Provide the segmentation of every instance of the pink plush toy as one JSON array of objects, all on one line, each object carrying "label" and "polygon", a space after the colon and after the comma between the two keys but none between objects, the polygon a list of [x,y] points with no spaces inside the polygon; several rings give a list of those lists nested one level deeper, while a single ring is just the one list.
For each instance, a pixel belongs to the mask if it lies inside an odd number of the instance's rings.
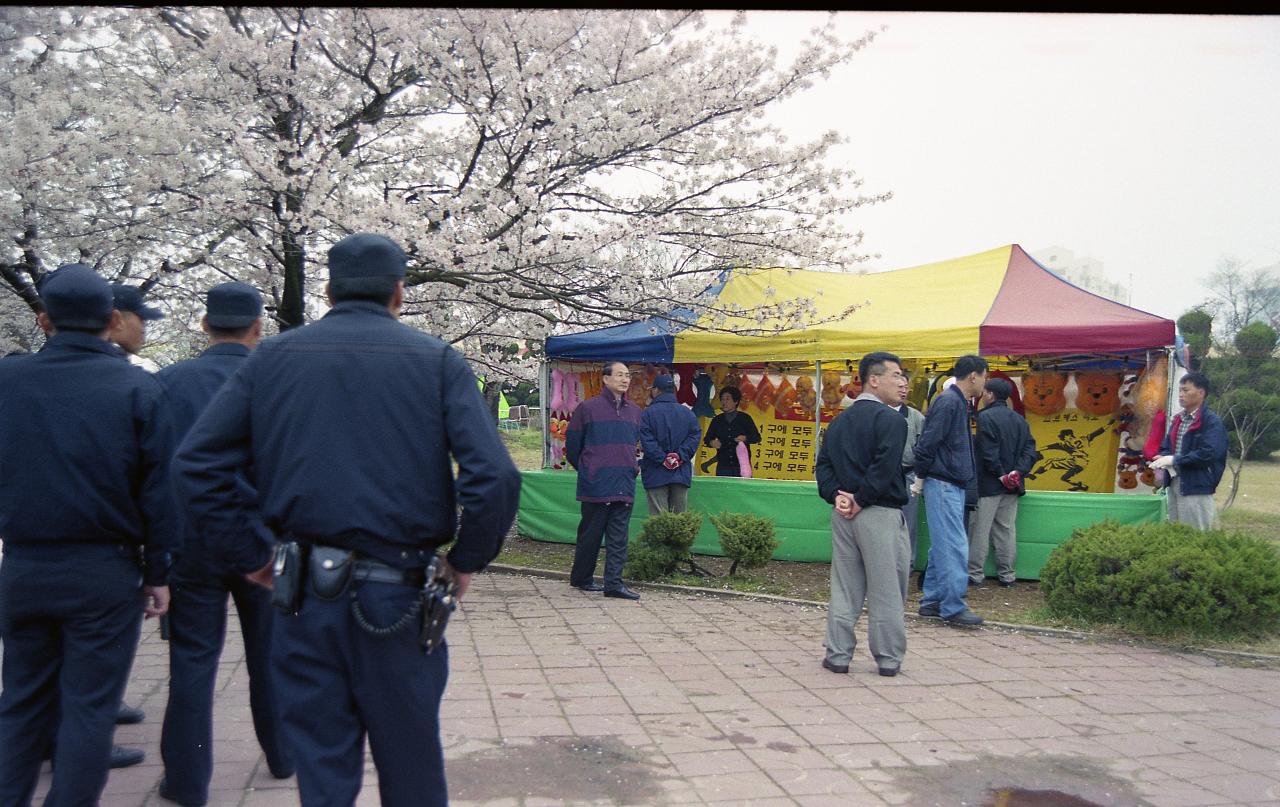
[{"label": "pink plush toy", "polygon": [[750,457],[750,450],[745,442],[739,442],[736,449],[739,465],[741,478],[752,478],[752,469]]}]

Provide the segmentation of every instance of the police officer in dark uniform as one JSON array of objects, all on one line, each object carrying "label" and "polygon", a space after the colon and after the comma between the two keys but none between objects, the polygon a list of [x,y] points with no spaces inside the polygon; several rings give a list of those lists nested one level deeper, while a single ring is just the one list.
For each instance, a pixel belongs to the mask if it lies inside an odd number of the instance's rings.
[{"label": "police officer in dark uniform", "polygon": [[56,738],[52,784],[45,805],[95,804],[106,782],[116,717],[140,635],[141,616],[161,616],[168,608],[166,555],[175,525],[167,472],[174,438],[161,384],[148,374],[130,366],[106,337],[116,319],[110,285],[89,267],[75,263],[50,274],[41,286],[41,327],[52,336],[43,351],[0,362],[0,528],[6,557],[0,567],[0,636],[5,644],[0,702],[0,804],[28,805],[37,782],[42,751]]},{"label": "police officer in dark uniform", "polygon": [[[188,527],[173,551],[169,629],[170,685],[161,738],[161,751],[165,772],[159,790],[161,797],[189,806],[206,804],[212,773],[212,717],[214,688],[225,637],[228,596],[234,599],[244,642],[254,729],[272,775],[281,779],[293,775],[293,760],[284,745],[279,709],[269,667],[270,638],[272,614],[270,592],[204,555],[198,533]],[[183,437],[226,380],[241,366],[261,337],[263,307],[260,292],[245,283],[227,282],[208,290],[202,327],[209,336],[209,347],[198,357],[163,368],[157,375],[166,387],[178,438]],[[237,480],[245,497],[257,495],[243,475]]]},{"label": "police officer in dark uniform", "polygon": [[[418,807],[448,803],[437,712],[447,678],[447,646],[425,653],[418,640],[425,569],[437,547],[455,538],[443,568],[463,594],[472,576],[495,557],[515,516],[520,480],[465,359],[442,341],[396,322],[403,303],[406,255],[393,241],[380,235],[356,234],[340,240],[328,253],[332,310],[319,321],[262,342],[218,393],[178,449],[174,472],[205,545],[233,569],[265,584],[270,580],[275,539],[309,550],[307,577],[295,615],[275,615],[271,653],[288,743],[295,757],[302,805],[350,805],[359,795],[366,733],[372,749],[382,805]],[[238,495],[237,473],[252,465],[257,502]],[[284,553],[275,593],[283,592],[295,555]]]}]

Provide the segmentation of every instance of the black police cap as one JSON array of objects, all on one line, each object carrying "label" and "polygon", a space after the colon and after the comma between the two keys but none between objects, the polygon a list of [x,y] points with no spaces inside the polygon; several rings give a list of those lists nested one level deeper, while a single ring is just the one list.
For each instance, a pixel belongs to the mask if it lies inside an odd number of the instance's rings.
[{"label": "black police cap", "polygon": [[156,321],[164,318],[164,313],[158,309],[144,304],[141,292],[137,287],[116,283],[111,286],[114,299],[114,306],[116,310],[131,312],[135,314],[144,321]]},{"label": "black police cap", "polygon": [[263,310],[262,298],[258,290],[247,284],[239,282],[226,282],[213,287],[206,293],[206,320],[211,327],[232,329],[246,327],[253,324],[261,315]]},{"label": "black police cap", "polygon": [[328,251],[328,259],[330,280],[376,277],[404,277],[408,257],[397,244],[386,236],[367,233],[357,233],[341,239]]},{"label": "black police cap", "polygon": [[47,315],[55,327],[99,330],[107,328],[114,305],[111,285],[88,265],[78,263],[65,265],[48,274],[41,283],[39,294]]}]

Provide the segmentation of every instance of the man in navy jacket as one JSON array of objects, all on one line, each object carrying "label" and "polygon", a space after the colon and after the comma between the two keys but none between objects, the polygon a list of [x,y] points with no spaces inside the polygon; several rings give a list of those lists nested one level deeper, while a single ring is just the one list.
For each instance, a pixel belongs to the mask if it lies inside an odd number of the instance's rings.
[{"label": "man in navy jacket", "polygon": [[[161,739],[164,774],[159,790],[162,797],[184,805],[205,805],[213,770],[213,695],[226,628],[228,598],[233,597],[245,647],[253,725],[270,771],[277,779],[291,776],[295,767],[284,745],[280,714],[269,667],[272,614],[270,592],[204,554],[199,534],[187,524],[182,541],[173,546],[170,622],[170,683]],[[262,300],[258,290],[244,283],[230,282],[216,285],[206,293],[206,314],[201,323],[209,338],[209,347],[197,357],[165,367],[156,374],[166,387],[179,441],[188,431],[227,379],[241,367],[262,336]],[[257,497],[252,487],[242,475],[238,481],[246,497]]]},{"label": "man in navy jacket", "polygon": [[1171,478],[1167,490],[1168,515],[1171,522],[1186,523],[1202,530],[1210,529],[1215,517],[1214,493],[1224,473],[1228,448],[1227,432],[1220,418],[1204,404],[1210,390],[1209,380],[1203,373],[1193,372],[1185,375],[1179,385],[1178,399],[1183,410],[1172,418],[1158,455],[1150,464],[1154,468],[1166,470]]},{"label": "man in navy jacket", "polygon": [[978,414],[977,461],[978,507],[971,519],[970,547],[968,572],[971,585],[982,585],[989,546],[994,546],[999,584],[1004,587],[1014,586],[1017,548],[1016,543],[1016,522],[1019,498],[1025,494],[1024,477],[1040,457],[1026,419],[1006,405],[1012,390],[1011,382],[1000,378],[990,378],[986,383],[983,398],[985,406]]},{"label": "man in navy jacket", "polygon": [[[438,712],[448,675],[447,642],[425,655],[418,638],[422,586],[438,547],[451,543],[442,565],[463,597],[474,573],[483,570],[499,552],[516,513],[520,480],[464,357],[444,342],[398,321],[405,302],[406,253],[386,236],[356,232],[328,250],[330,310],[322,319],[261,342],[215,395],[181,443],[173,463],[180,490],[208,557],[256,582],[270,585],[275,537],[309,548],[313,561],[300,603],[274,615],[270,658],[288,746],[293,754],[302,804],[354,804],[361,788],[366,738],[373,751],[381,802],[388,807],[442,807],[448,802]],[[255,484],[257,499],[244,497],[240,481],[247,472]],[[317,569],[333,585],[318,590]]]},{"label": "man in navy jacket", "polygon": [[688,407],[678,402],[675,395],[675,382],[671,375],[661,375],[655,380],[653,389],[658,393],[642,414],[639,434],[643,455],[640,466],[650,514],[669,511],[682,514],[687,508],[687,497],[692,478],[692,460],[697,451],[701,434],[697,418]]},{"label": "man in navy jacket", "polygon": [[40,353],[6,359],[0,366],[0,526],[5,557],[0,569],[0,638],[4,642],[3,683],[0,687],[0,804],[29,804],[37,783],[42,752],[55,740],[52,783],[45,804],[96,804],[107,780],[114,726],[139,638],[143,615],[160,617],[169,607],[167,552],[175,527],[166,475],[174,440],[162,385],[149,374],[130,366],[106,334],[120,322],[109,283],[88,266],[73,263],[50,274],[41,285],[41,327],[52,336]]},{"label": "man in navy jacket", "polygon": [[[575,554],[569,583],[582,591],[603,591],[605,596],[636,600],[641,596],[623,585],[622,573],[627,553],[628,528],[634,500],[635,479],[639,469],[636,456],[640,416],[640,408],[626,398],[631,373],[622,361],[606,361],[602,368],[603,388],[600,394],[582,402],[572,413],[566,435],[566,458],[578,473],[576,489],[582,515],[577,534]],[[594,575],[602,538],[606,543],[604,586],[594,581]]]}]

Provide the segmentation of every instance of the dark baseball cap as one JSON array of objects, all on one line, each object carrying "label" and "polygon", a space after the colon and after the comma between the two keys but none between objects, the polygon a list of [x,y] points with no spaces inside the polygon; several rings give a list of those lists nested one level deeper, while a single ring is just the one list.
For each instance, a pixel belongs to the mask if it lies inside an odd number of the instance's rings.
[{"label": "dark baseball cap", "polygon": [[46,275],[40,286],[39,293],[47,315],[55,327],[68,328],[105,329],[110,322],[113,305],[111,285],[88,265],[78,263],[65,265]]},{"label": "dark baseball cap", "polygon": [[213,287],[206,293],[206,320],[211,327],[232,329],[246,327],[253,324],[262,314],[263,306],[261,295],[257,289],[247,284],[239,282],[226,282]]},{"label": "dark baseball cap", "polygon": [[404,277],[408,257],[397,244],[386,236],[366,233],[356,233],[340,240],[328,251],[328,260],[330,280],[372,277]]},{"label": "dark baseball cap", "polygon": [[114,308],[120,311],[133,313],[144,321],[156,321],[164,318],[165,314],[158,309],[144,304],[141,292],[137,287],[118,283],[113,283],[111,287],[114,299]]},{"label": "dark baseball cap", "polygon": [[674,392],[676,388],[674,378],[670,375],[659,375],[655,380],[653,386],[661,392]]}]

